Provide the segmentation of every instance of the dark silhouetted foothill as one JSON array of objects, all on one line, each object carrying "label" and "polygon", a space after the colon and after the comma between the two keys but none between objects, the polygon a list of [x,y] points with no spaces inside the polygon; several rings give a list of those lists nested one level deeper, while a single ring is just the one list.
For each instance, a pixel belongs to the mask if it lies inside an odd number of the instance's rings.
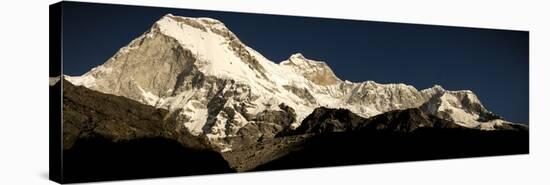
[{"label": "dark silhouetted foothill", "polygon": [[79,182],[159,177],[206,174],[234,172],[220,153],[208,148],[203,139],[182,132],[176,133],[174,122],[166,110],[159,109],[122,97],[100,93],[80,86],[75,86],[66,81],[62,81],[64,90],[63,99],[63,126],[64,142],[63,158],[64,182]]}]

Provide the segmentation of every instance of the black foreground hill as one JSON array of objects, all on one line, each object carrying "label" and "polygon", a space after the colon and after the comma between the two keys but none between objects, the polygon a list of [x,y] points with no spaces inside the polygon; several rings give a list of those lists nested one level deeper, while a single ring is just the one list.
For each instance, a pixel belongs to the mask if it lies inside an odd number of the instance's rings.
[{"label": "black foreground hill", "polygon": [[317,109],[303,121],[301,126],[292,132],[282,133],[277,136],[282,137],[288,137],[294,135],[309,134],[313,136],[284,156],[255,168],[256,171],[279,169],[286,169],[319,167],[410,161],[503,155],[524,154],[529,154],[529,141],[528,128],[520,125],[509,125],[498,130],[487,131],[462,127],[452,122],[428,115],[418,108],[392,111],[366,119],[356,115],[348,110],[342,109],[331,109],[322,107]]},{"label": "black foreground hill", "polygon": [[63,146],[63,172],[64,182],[80,182],[112,180],[191,175],[234,172],[219,153],[209,150],[203,144],[201,139],[182,133],[177,134],[173,132],[173,123],[166,110],[158,109],[123,97],[100,93],[80,86],[75,86],[63,80],[63,133],[64,137]]}]

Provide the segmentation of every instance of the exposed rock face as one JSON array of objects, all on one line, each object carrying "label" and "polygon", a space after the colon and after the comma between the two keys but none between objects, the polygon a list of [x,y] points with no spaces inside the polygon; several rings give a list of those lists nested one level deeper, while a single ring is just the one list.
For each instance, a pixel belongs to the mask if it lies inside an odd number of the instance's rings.
[{"label": "exposed rock face", "polygon": [[379,115],[369,118],[367,124],[363,124],[361,130],[370,129],[387,131],[396,132],[412,132],[418,129],[425,128],[448,129],[463,129],[465,128],[450,121],[436,117],[437,116],[430,115],[417,108],[410,108],[412,109],[398,110],[392,111]]},{"label": "exposed rock face", "polygon": [[334,73],[326,63],[320,61],[316,61],[307,59],[300,53],[292,54],[289,59],[280,63],[282,66],[290,68],[291,70],[304,76],[305,78],[318,85],[324,86],[327,85],[334,85],[342,81],[334,74]]},{"label": "exposed rock face", "polygon": [[[367,119],[359,116],[346,109],[332,109],[321,107],[314,110],[313,113],[306,117],[300,126],[294,130],[290,131],[293,135],[298,134],[316,133],[339,132],[345,132],[352,131],[360,127],[367,122]],[[281,135],[285,135],[283,132]]]},{"label": "exposed rock face", "polygon": [[114,142],[121,142],[146,138],[163,138],[179,142],[183,146],[191,147],[199,149],[207,149],[209,146],[208,141],[192,135],[185,130],[175,128],[175,119],[171,116],[167,110],[155,108],[127,98],[96,92],[83,87],[75,86],[63,79],[63,146],[65,150],[71,149],[77,140],[93,137],[99,137]]},{"label": "exposed rock face", "polygon": [[276,134],[282,131],[290,130],[290,125],[296,121],[296,114],[292,108],[283,104],[279,105],[280,110],[265,110],[257,114],[249,123],[238,129],[234,135],[222,138],[224,140],[214,140],[215,142],[220,143],[226,143],[233,147],[230,149],[236,149],[256,143],[259,141],[269,140],[274,138]]},{"label": "exposed rock face", "polygon": [[126,97],[149,105],[168,110],[175,120],[173,130],[180,132],[184,130],[196,136],[207,138],[218,150],[225,151],[240,147],[235,145],[237,140],[245,140],[250,142],[275,136],[279,132],[297,127],[316,107],[345,108],[362,117],[370,117],[390,111],[421,107],[426,112],[443,119],[456,122],[466,127],[491,130],[501,126],[504,121],[485,109],[475,95],[469,91],[448,91],[438,86],[420,91],[411,86],[403,84],[379,84],[371,81],[356,83],[340,80],[326,63],[307,59],[301,54],[292,55],[289,59],[278,64],[274,63],[243,43],[220,21],[208,18],[192,18],[175,16],[168,14],[155,23],[148,31],[120,50],[104,64],[79,77],[66,77],[72,83],[102,92]]},{"label": "exposed rock face", "polygon": [[281,136],[287,135],[306,134],[315,134],[339,132],[349,132],[368,129],[373,130],[395,132],[411,132],[420,128],[465,128],[452,122],[429,115],[417,108],[391,111],[369,118],[364,118],[357,115],[346,109],[332,109],[321,107],[316,109],[313,113],[308,116],[298,128],[287,133],[281,133]]}]

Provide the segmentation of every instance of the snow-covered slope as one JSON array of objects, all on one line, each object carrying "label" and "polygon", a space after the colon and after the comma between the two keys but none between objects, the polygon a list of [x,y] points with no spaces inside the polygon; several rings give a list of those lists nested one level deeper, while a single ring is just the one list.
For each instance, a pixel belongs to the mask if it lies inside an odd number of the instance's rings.
[{"label": "snow-covered slope", "polygon": [[154,106],[169,109],[177,118],[179,124],[178,130],[185,129],[196,135],[202,135],[208,138],[224,152],[233,148],[230,138],[253,140],[269,137],[291,125],[291,129],[297,127],[303,119],[319,106],[334,108],[345,108],[364,117],[369,117],[389,111],[423,106],[430,113],[456,122],[468,127],[490,129],[494,127],[482,125],[491,119],[479,119],[488,113],[471,91],[447,91],[438,86],[420,91],[411,86],[403,84],[379,84],[371,81],[356,83],[340,80],[326,63],[307,59],[301,54],[292,54],[289,59],[278,64],[271,61],[243,43],[220,21],[208,18],[192,18],[175,16],[168,14],[155,23],[148,31],[121,49],[104,64],[79,77],[65,77],[75,85],[82,85],[101,92],[123,96]]}]

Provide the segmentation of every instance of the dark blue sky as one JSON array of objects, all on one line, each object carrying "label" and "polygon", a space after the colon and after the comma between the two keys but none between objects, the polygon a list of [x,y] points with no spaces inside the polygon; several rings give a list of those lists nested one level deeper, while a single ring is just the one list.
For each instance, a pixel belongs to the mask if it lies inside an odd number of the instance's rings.
[{"label": "dark blue sky", "polygon": [[515,31],[407,24],[282,16],[178,9],[77,3],[66,3],[63,9],[64,73],[70,75],[80,75],[103,63],[121,48],[150,28],[153,23],[168,12],[179,16],[202,17],[210,17],[220,20],[246,44],[255,49],[272,61],[279,62],[288,58],[291,54],[299,52],[311,59],[326,61],[340,78],[356,82],[371,80],[381,83],[406,83],[422,89],[438,84],[449,90],[469,89],[475,92],[487,108],[511,121],[527,123],[529,119],[529,33],[524,31]]}]

